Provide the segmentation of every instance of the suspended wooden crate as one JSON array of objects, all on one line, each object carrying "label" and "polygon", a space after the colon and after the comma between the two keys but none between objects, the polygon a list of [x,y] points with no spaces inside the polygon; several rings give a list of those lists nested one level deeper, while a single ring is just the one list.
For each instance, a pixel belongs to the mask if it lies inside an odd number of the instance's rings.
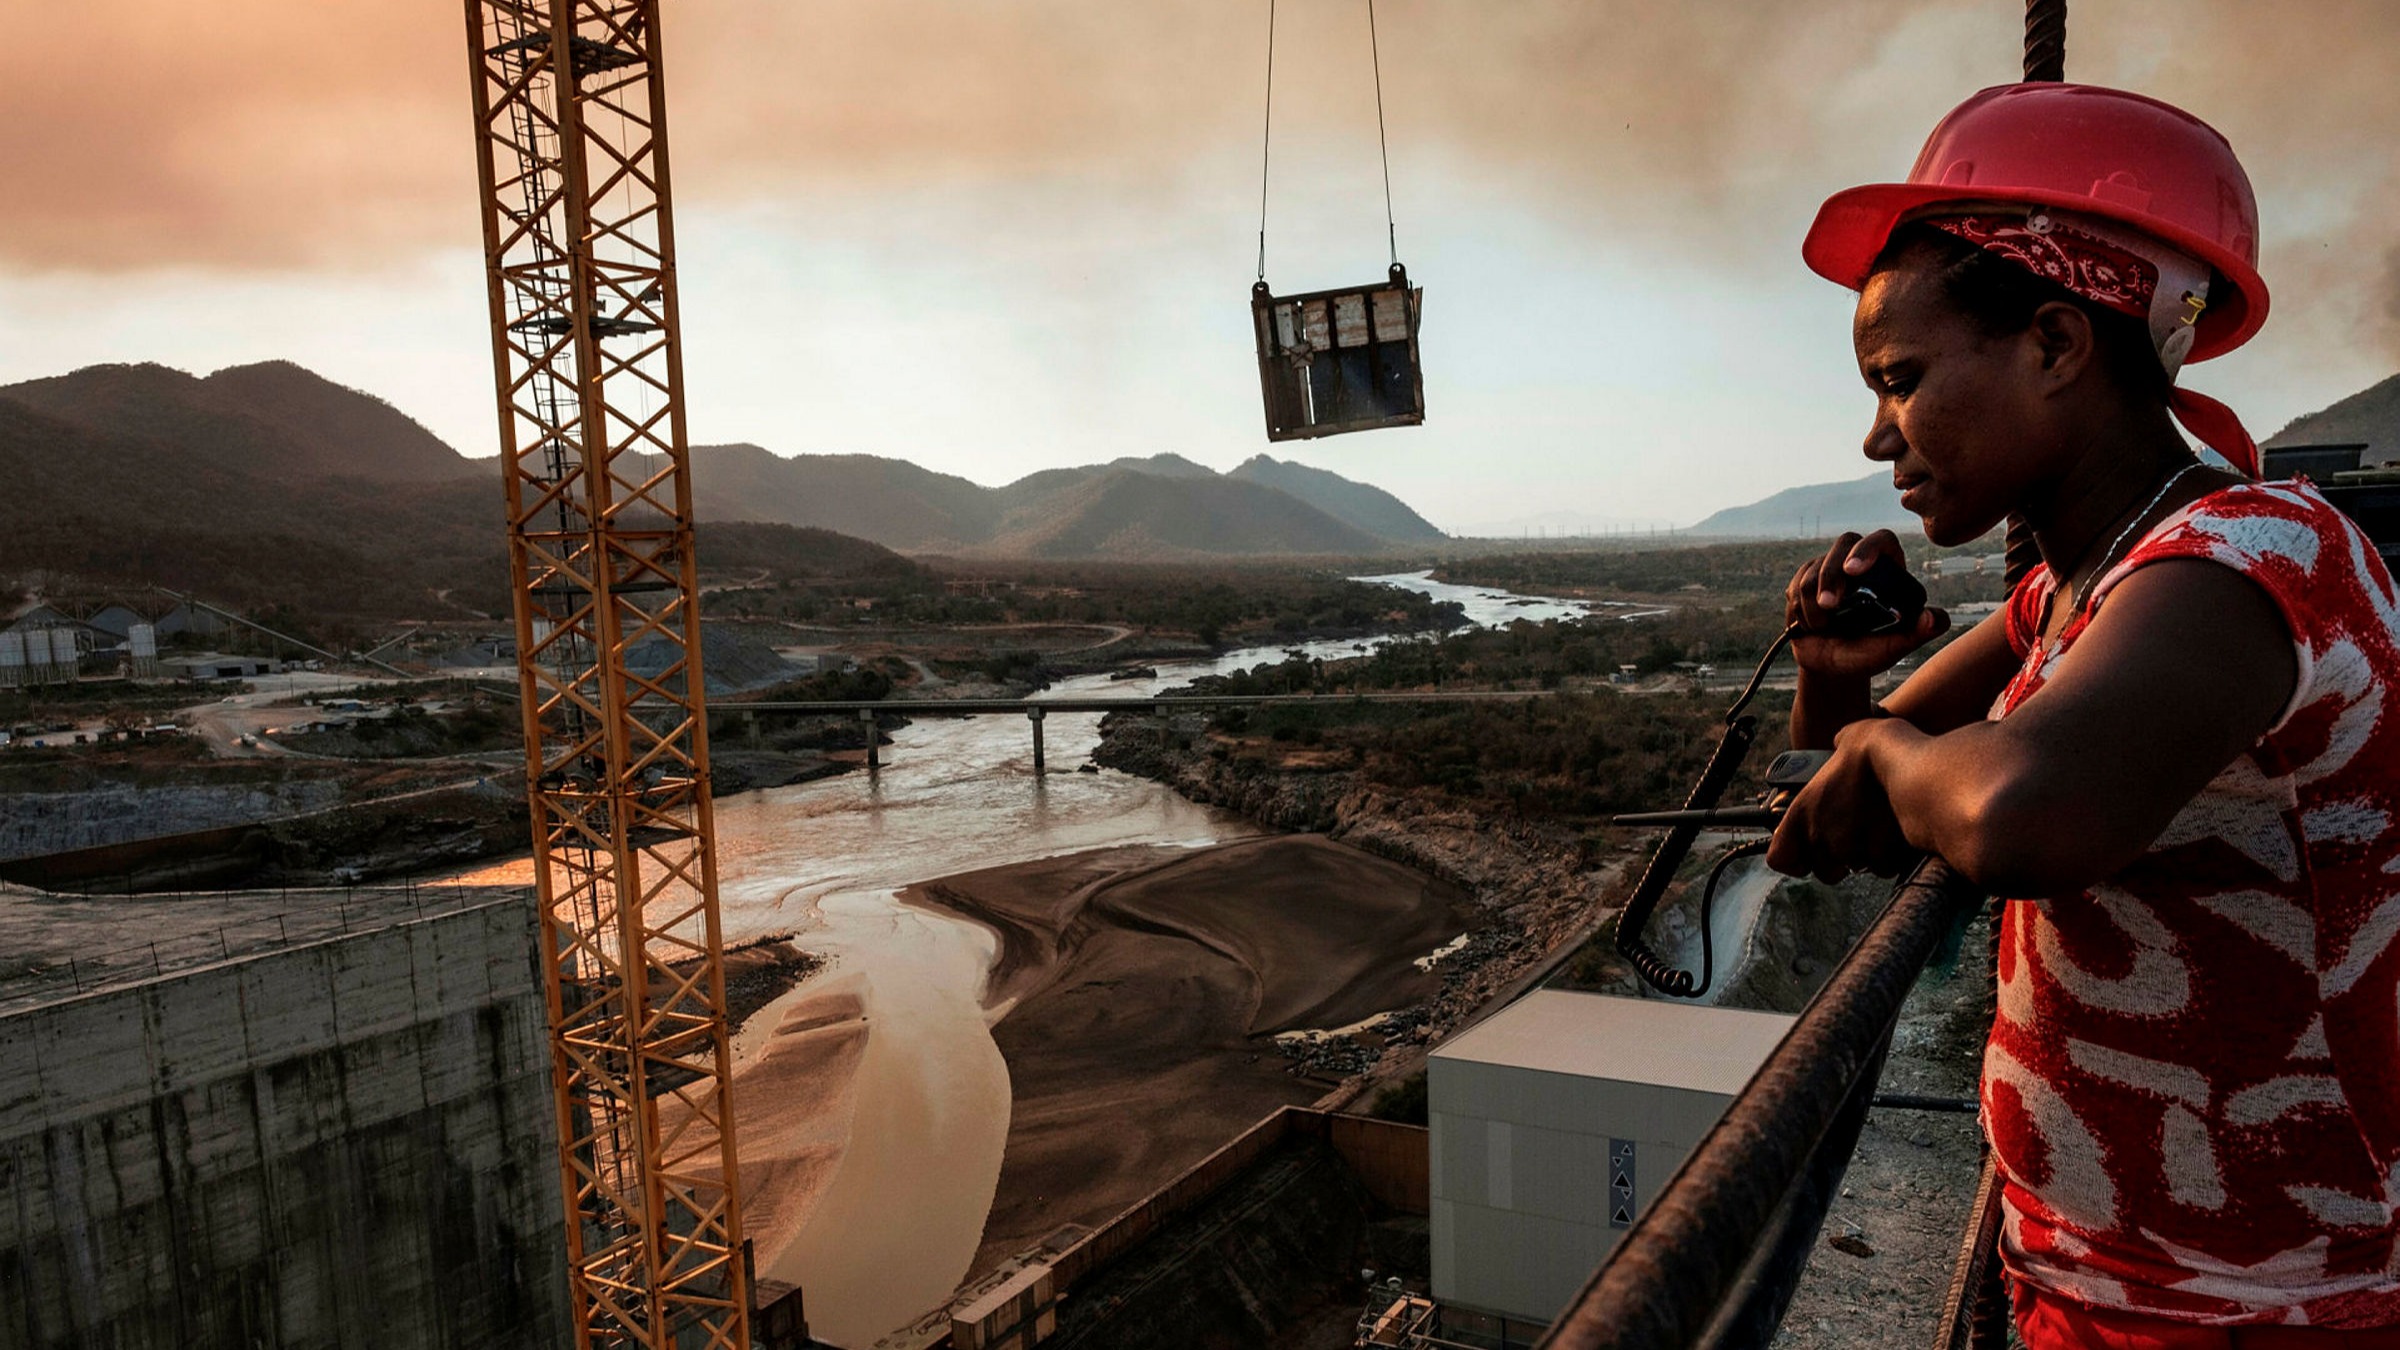
[{"label": "suspended wooden crate", "polygon": [[1417,339],[1422,291],[1410,288],[1404,267],[1394,264],[1384,284],[1277,297],[1262,280],[1253,287],[1253,314],[1269,441],[1304,439],[1386,427],[1417,425],[1424,421],[1424,400]]}]

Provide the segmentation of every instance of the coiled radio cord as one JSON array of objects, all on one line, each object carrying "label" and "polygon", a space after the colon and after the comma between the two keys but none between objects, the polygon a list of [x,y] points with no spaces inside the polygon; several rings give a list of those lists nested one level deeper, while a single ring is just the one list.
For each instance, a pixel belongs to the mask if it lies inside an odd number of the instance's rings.
[{"label": "coiled radio cord", "polygon": [[[1729,850],[1711,869],[1702,894],[1699,917],[1702,963],[1698,976],[1675,965],[1647,944],[1642,934],[1702,829],[1698,824],[1679,824],[1668,829],[1618,918],[1616,945],[1619,954],[1649,986],[1670,997],[1695,998],[1705,993],[1713,981],[1713,938],[1711,927],[1713,899],[1724,872],[1735,861],[1765,853],[1769,840],[1750,841]],[[1686,810],[1701,811],[1716,807],[1755,740],[1758,719],[1743,712],[1762,686],[1768,670],[1802,629],[1793,623],[1772,643],[1742,691],[1725,713],[1725,731],[1684,806]]]}]

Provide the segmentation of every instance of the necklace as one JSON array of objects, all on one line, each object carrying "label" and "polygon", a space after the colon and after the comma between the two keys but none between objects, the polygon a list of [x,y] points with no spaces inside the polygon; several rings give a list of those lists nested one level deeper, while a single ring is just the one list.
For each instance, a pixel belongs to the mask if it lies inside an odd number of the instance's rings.
[{"label": "necklace", "polygon": [[2171,491],[2184,476],[2203,466],[2196,460],[2187,464],[2170,476],[2157,492],[2136,514],[2111,542],[2102,556],[2101,564],[2092,575],[2096,578],[2105,574],[2107,569],[2115,560],[2117,550]]},{"label": "necklace", "polygon": [[[2093,581],[2105,576],[2109,567],[2117,560],[2117,551],[2184,477],[2203,465],[2195,459],[2170,475],[2151,499],[2138,510],[2127,524],[2110,542],[2090,576]],[[2047,630],[2049,622],[2048,605],[2057,598],[2058,590],[2054,589],[2046,602],[2043,629]],[[2079,593],[2076,597],[2076,607],[2080,609],[2084,596]]]}]

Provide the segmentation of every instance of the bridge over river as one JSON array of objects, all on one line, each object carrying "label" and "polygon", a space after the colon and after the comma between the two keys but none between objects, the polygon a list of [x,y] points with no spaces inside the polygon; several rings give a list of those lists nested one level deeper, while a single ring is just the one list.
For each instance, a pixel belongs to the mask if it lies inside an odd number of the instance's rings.
[{"label": "bridge over river", "polygon": [[[715,704],[715,711],[755,717],[758,713],[852,715],[866,722],[887,711],[911,717],[965,716],[1014,714],[1027,716],[1032,729],[1035,773],[1045,771],[1043,723],[1047,713],[1157,712],[1196,708],[1321,706],[1346,707],[1374,704],[1484,703],[1521,701],[1546,696],[1543,690],[1463,690],[1459,691],[1378,691],[1337,694],[1072,696],[986,699],[923,699],[730,702]],[[878,765],[880,755],[875,736],[868,736],[868,765]]]}]

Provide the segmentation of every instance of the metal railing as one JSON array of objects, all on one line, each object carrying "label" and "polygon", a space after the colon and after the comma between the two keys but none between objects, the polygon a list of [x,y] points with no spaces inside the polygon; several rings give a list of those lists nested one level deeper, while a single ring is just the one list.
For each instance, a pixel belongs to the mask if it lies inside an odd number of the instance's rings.
[{"label": "metal railing", "polygon": [[1769,1344],[1789,1303],[1858,1139],[1902,1005],[1919,974],[1960,912],[1981,903],[1981,893],[1937,859],[1926,859],[1901,882],[1887,905],[1729,1108],[1539,1343],[1541,1350],[1723,1350]]}]

